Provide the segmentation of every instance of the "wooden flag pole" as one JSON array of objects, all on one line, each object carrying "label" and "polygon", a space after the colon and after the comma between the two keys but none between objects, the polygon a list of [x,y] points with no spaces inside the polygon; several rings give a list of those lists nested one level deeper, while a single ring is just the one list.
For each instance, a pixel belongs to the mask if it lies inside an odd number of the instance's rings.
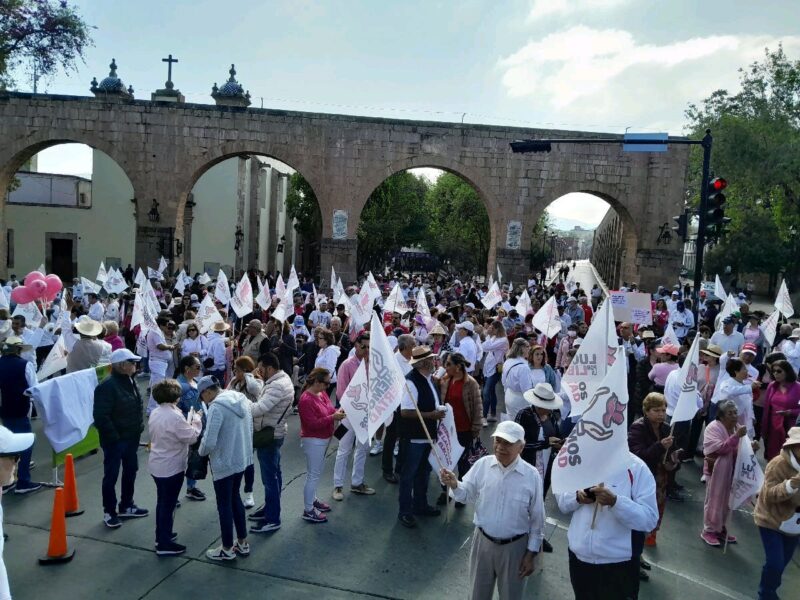
[{"label": "wooden flag pole", "polygon": [[[669,448],[665,449],[665,453],[664,457],[662,461],[662,464],[666,464],[667,458],[669,454]],[[671,424],[670,432],[669,437],[673,437],[675,425],[675,424],[674,420]],[[660,439],[659,442],[660,444]]]}]

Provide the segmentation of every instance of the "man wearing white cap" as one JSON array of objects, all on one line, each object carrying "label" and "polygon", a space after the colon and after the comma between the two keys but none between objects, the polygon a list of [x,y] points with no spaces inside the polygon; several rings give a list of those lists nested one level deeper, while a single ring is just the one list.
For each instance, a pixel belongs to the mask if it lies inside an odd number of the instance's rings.
[{"label": "man wearing white cap", "polygon": [[[0,426],[0,486],[4,486],[13,481],[14,469],[24,455],[31,450],[35,436],[31,433],[14,433],[5,427]],[[8,577],[2,556],[4,548],[4,537],[2,529],[3,515],[1,503],[0,505],[0,598],[11,598]]]},{"label": "man wearing white cap", "polygon": [[541,478],[536,468],[521,459],[520,455],[525,445],[525,430],[517,423],[506,421],[498,424],[493,435],[494,454],[479,459],[459,482],[455,474],[445,469],[440,470],[441,481],[452,490],[455,501],[475,503],[474,519],[475,528],[469,562],[472,600],[491,600],[496,586],[501,599],[510,600],[522,598],[528,577],[534,571],[534,561],[541,548],[545,518]]},{"label": "man wearing white cap", "polygon": [[469,375],[473,373],[478,359],[478,347],[474,339],[474,324],[470,321],[466,321],[456,326],[456,333],[458,341],[458,352],[462,354],[468,363],[466,371]]}]

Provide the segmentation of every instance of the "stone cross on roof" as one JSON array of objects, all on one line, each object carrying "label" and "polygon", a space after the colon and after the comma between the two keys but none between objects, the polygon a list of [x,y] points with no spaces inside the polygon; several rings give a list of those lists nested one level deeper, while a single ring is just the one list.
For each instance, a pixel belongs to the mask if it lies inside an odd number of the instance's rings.
[{"label": "stone cross on roof", "polygon": [[167,58],[162,58],[162,62],[168,63],[168,78],[165,84],[165,88],[171,90],[175,87],[172,81],[172,64],[179,62],[175,57],[174,59],[170,53]]}]

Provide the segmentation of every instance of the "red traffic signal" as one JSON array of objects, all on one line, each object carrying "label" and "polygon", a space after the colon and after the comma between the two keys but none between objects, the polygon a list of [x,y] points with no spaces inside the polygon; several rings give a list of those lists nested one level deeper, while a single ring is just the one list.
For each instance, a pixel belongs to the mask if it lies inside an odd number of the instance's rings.
[{"label": "red traffic signal", "polygon": [[724,190],[727,186],[727,181],[723,178],[718,177],[713,179],[709,183],[709,187],[710,191],[717,192]]}]

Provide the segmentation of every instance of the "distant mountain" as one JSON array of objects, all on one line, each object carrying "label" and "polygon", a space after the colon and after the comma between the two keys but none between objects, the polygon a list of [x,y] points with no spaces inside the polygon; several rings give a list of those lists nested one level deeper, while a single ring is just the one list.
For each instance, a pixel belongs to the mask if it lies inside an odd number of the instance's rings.
[{"label": "distant mountain", "polygon": [[566,231],[571,231],[577,226],[587,230],[595,230],[598,224],[591,224],[574,219],[555,217],[551,217],[553,223],[557,230]]}]

